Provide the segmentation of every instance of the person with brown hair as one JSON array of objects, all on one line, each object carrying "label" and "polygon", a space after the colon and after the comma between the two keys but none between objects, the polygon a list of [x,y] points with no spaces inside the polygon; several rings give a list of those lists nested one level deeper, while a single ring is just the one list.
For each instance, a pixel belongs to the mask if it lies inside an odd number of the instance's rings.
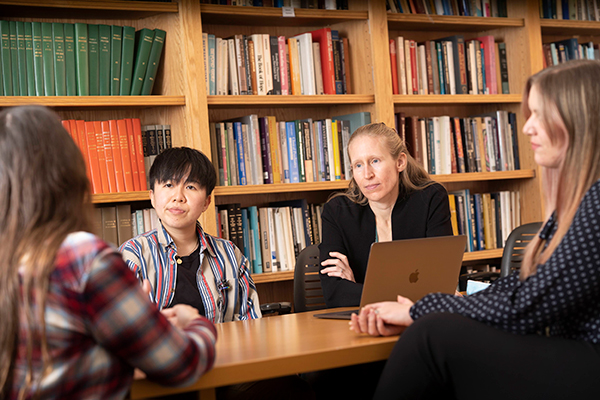
[{"label": "person with brown hair", "polygon": [[82,155],[55,113],[44,107],[31,106],[6,109],[0,113],[0,253],[4,267],[0,268],[0,387],[0,399],[46,399],[82,398],[89,399],[125,398],[132,380],[134,368],[142,370],[148,378],[164,385],[182,386],[191,384],[212,367],[215,356],[216,328],[191,307],[180,305],[161,313],[150,301],[118,252],[91,233],[91,212],[89,184]]},{"label": "person with brown hair", "polygon": [[392,352],[379,381],[375,399],[484,398],[489,399],[524,398],[554,399],[563,398],[597,398],[600,391],[600,295],[600,108],[600,61],[575,60],[545,69],[530,77],[526,85],[522,109],[527,121],[522,129],[531,142],[535,160],[543,173],[543,196],[547,213],[545,223],[534,240],[528,245],[520,272],[496,281],[487,289],[465,298],[441,294],[430,294],[414,304],[401,295],[396,302],[385,302],[368,305],[352,318],[351,327],[356,332],[374,335],[391,335],[403,332]]}]

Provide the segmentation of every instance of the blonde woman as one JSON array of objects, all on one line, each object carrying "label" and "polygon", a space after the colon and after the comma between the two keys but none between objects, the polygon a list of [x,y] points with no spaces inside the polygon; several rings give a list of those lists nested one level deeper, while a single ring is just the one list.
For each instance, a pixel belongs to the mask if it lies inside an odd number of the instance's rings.
[{"label": "blonde woman", "polygon": [[414,304],[400,295],[398,301],[373,304],[362,309],[359,316],[353,316],[350,329],[373,335],[391,335],[404,331],[382,372],[375,399],[477,398],[494,399],[519,398],[528,399],[597,398],[600,390],[600,233],[600,63],[596,61],[576,60],[548,68],[530,77],[526,86],[522,108],[527,120],[523,130],[530,140],[536,163],[541,167],[544,178],[544,195],[549,216],[538,235],[529,245],[520,272],[497,281],[486,290],[465,298],[432,293]]}]

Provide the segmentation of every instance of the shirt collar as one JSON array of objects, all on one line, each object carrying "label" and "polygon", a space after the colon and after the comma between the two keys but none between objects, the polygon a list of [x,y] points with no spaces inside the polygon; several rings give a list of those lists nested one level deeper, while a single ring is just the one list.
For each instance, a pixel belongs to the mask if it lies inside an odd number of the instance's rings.
[{"label": "shirt collar", "polygon": [[[158,241],[161,246],[165,247],[170,247],[177,252],[177,248],[175,243],[164,227],[161,220],[161,226],[157,231]],[[200,254],[206,250],[208,251],[211,257],[215,257],[215,253],[213,247],[206,245],[208,244],[206,236],[199,222],[197,220],[196,224],[196,228],[199,240],[200,246]]]}]

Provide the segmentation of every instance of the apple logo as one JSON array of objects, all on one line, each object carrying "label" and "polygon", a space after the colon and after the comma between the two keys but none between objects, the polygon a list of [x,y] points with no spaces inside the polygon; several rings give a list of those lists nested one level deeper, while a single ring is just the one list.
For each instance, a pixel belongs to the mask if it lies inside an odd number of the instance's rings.
[{"label": "apple logo", "polygon": [[415,272],[411,273],[409,276],[409,282],[411,283],[415,283],[417,282],[419,278],[418,276],[419,274],[418,269],[416,269]]}]

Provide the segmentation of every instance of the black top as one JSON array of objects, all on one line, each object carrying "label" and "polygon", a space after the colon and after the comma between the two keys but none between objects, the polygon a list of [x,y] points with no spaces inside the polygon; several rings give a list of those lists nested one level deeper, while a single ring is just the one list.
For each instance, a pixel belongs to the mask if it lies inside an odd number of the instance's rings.
[{"label": "black top", "polygon": [[200,265],[200,245],[190,255],[182,257],[175,256],[177,264],[177,274],[174,297],[169,306],[169,308],[177,304],[184,304],[189,305],[195,308],[199,311],[200,315],[205,316],[205,310],[199,291],[197,283],[197,275]]},{"label": "black top", "polygon": [[[376,225],[375,216],[369,205],[361,206],[354,203],[344,196],[338,196],[325,204],[322,214],[322,242],[319,246],[321,262],[330,258],[329,252],[336,251],[346,255],[355,277],[356,283],[343,279],[321,274],[321,282],[327,307],[359,306],[371,244],[376,241]],[[445,188],[437,182],[421,190],[416,191],[408,195],[399,195],[392,212],[392,236],[394,240],[453,235],[448,196]]]},{"label": "black top", "polygon": [[[426,314],[437,312],[448,312],[460,314],[485,323],[502,330],[519,334],[529,334],[548,329],[549,335],[570,339],[582,340],[600,344],[600,180],[588,190],[581,203],[568,230],[558,246],[545,264],[538,265],[536,273],[521,282],[518,272],[496,281],[488,288],[468,297],[460,297],[438,293],[425,296],[411,308],[410,313],[415,320]],[[556,231],[557,225],[553,216],[546,223],[540,232],[540,237],[549,242]]]}]

